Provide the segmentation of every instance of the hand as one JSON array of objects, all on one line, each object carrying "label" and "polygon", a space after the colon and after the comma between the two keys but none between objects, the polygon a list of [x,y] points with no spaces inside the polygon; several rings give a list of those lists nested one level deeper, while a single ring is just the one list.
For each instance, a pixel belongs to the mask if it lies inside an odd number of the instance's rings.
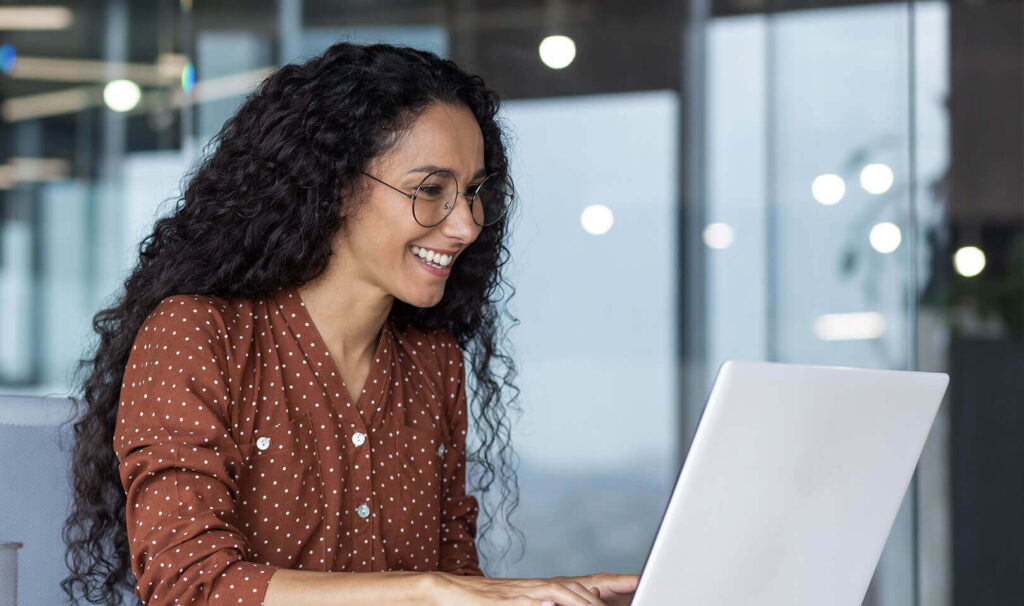
[{"label": "hand", "polygon": [[602,573],[578,578],[592,593],[602,599],[607,606],[629,606],[639,582],[639,575],[629,575]]},{"label": "hand", "polygon": [[[505,606],[615,606],[627,604],[638,581],[638,575],[618,575],[602,573],[580,577],[529,578],[523,579],[455,575],[436,571],[431,573],[433,592],[439,604],[455,606],[488,606],[499,603]],[[600,595],[607,595],[612,601],[604,601]]]}]

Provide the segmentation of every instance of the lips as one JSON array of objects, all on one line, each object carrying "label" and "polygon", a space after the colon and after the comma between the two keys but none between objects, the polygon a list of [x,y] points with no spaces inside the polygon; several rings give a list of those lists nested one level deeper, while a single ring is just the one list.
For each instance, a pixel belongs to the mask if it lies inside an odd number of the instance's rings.
[{"label": "lips", "polygon": [[410,250],[410,254],[415,258],[418,266],[419,266],[432,275],[440,277],[445,277],[449,275],[451,271],[451,265],[444,267],[435,267],[431,265],[424,259]]},{"label": "lips", "polygon": [[419,253],[423,253],[430,256],[428,260],[438,265],[442,265],[441,258],[445,258],[446,260],[443,266],[450,267],[455,257],[454,253],[447,253],[437,249],[430,249],[414,245],[409,247],[409,250],[415,255],[422,257]]}]

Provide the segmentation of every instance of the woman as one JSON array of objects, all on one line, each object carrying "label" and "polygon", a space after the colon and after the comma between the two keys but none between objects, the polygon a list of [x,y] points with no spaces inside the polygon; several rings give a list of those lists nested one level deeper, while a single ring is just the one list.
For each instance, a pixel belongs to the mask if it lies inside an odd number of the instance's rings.
[{"label": "woman", "polygon": [[[505,241],[513,194],[501,129],[495,120],[500,98],[483,80],[430,53],[402,47],[340,43],[302,65],[287,65],[266,79],[219,132],[213,153],[197,167],[174,214],[156,222],[118,304],[97,314],[93,325],[101,337],[82,390],[87,408],[75,427],[75,508],[64,529],[73,573],[64,582],[64,591],[111,603],[127,587],[147,604],[566,604],[626,604],[639,577],[613,574],[537,579],[488,579],[479,568],[475,537],[478,501],[465,491],[467,408],[465,360],[472,360],[482,444],[473,457],[493,479],[496,465],[505,484],[515,486],[502,391],[513,387],[514,363],[496,347],[498,290],[508,253]],[[491,365],[495,356],[507,367],[503,377]]]}]

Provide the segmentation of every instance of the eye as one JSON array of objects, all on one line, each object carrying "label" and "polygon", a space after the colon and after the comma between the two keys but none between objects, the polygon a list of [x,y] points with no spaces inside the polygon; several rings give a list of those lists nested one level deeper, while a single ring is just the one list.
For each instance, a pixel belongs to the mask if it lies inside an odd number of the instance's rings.
[{"label": "eye", "polygon": [[467,187],[467,194],[475,194],[482,183],[476,183],[478,184],[471,185]]}]

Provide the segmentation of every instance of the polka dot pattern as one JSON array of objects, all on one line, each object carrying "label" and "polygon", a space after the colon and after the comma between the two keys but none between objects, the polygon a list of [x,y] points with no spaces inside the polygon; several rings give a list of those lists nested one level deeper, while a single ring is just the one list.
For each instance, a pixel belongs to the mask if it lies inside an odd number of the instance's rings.
[{"label": "polka dot pattern", "polygon": [[137,595],[145,604],[260,604],[273,571],[281,567],[322,571],[440,570],[456,574],[481,576],[475,542],[478,500],[465,491],[465,447],[467,424],[464,355],[449,332],[398,331],[389,321],[384,324],[364,388],[353,398],[295,288],[286,287],[263,299],[228,299],[206,295],[173,295],[161,301],[138,331],[125,369],[113,442],[126,495],[126,521]]}]

